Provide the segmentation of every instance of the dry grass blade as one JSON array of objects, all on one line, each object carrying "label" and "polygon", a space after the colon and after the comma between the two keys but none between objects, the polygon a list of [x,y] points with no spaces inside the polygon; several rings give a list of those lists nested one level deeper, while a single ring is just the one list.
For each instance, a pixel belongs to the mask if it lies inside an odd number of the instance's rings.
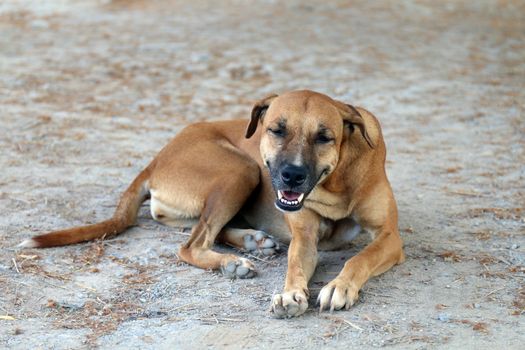
[{"label": "dry grass blade", "polygon": [[17,271],[18,275],[19,274],[21,273],[18,267],[18,265],[15,258],[13,256],[12,261],[14,266],[16,271]]},{"label": "dry grass blade", "polygon": [[358,330],[363,331],[363,328],[360,327],[349,321],[345,319],[343,319],[343,323],[344,322],[349,325],[353,328]]}]

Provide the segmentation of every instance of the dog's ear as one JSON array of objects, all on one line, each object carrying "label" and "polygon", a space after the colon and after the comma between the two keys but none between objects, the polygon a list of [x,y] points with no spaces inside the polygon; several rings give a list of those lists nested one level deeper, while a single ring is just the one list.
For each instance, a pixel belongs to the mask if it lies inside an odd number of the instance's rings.
[{"label": "dog's ear", "polygon": [[271,103],[278,95],[272,94],[257,102],[254,106],[252,110],[250,123],[247,128],[245,137],[250,138],[255,132],[257,128],[259,122],[263,117]]},{"label": "dog's ear", "polygon": [[359,129],[362,135],[368,144],[372,148],[376,148],[368,133],[366,127],[364,119],[358,110],[354,106],[347,104],[345,104],[348,109],[348,111],[343,117],[344,122],[349,124],[353,127],[357,126]]}]

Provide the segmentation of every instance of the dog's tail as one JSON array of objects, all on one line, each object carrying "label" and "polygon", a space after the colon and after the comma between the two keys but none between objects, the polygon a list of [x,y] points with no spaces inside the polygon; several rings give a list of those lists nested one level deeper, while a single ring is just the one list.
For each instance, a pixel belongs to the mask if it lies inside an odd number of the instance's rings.
[{"label": "dog's tail", "polygon": [[21,243],[19,247],[37,248],[67,245],[92,240],[99,238],[104,238],[118,234],[122,232],[127,228],[134,225],[140,205],[149,197],[149,190],[148,181],[150,177],[152,164],[137,176],[121,197],[118,205],[111,219],[94,224],[57,231],[55,231],[36,236]]}]

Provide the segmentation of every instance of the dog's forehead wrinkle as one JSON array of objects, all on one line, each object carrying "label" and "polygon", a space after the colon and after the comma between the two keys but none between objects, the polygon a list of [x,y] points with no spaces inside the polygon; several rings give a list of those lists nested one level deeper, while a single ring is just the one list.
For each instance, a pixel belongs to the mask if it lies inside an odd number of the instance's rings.
[{"label": "dog's forehead wrinkle", "polygon": [[322,134],[324,134],[328,132],[329,131],[331,130],[328,127],[322,123],[320,123],[318,127],[318,132]]},{"label": "dog's forehead wrinkle", "polygon": [[303,109],[305,113],[308,111],[310,100],[311,100],[311,96],[308,96],[305,100],[304,102]]},{"label": "dog's forehead wrinkle", "polygon": [[286,127],[287,121],[285,117],[284,116],[280,116],[277,124],[279,125],[277,126],[283,129],[287,128]]}]

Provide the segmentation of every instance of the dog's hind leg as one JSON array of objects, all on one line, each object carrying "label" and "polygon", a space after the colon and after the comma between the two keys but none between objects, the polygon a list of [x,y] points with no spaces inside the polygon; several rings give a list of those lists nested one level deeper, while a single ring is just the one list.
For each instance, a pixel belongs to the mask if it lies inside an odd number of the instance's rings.
[{"label": "dog's hind leg", "polygon": [[216,252],[211,249],[217,237],[224,227],[238,212],[258,183],[258,177],[251,174],[236,173],[225,178],[217,178],[215,183],[204,202],[203,208],[198,222],[192,229],[190,239],[179,249],[179,257],[184,261],[192,265],[205,269],[220,269],[225,276],[232,278],[250,278],[256,275],[253,263],[247,259],[231,254],[223,254]]},{"label": "dog's hind leg", "polygon": [[231,254],[222,254],[212,250],[212,246],[220,232],[239,212],[260,182],[260,171],[258,163],[246,153],[232,144],[223,133],[226,126],[206,123],[200,123],[187,127],[168,145],[160,152],[158,164],[150,180],[150,191],[152,199],[152,216],[159,221],[170,224],[179,219],[197,219],[197,223],[193,226],[189,240],[179,249],[179,257],[182,261],[204,269],[220,269],[229,277],[249,278],[255,275],[254,266],[250,261]]}]

